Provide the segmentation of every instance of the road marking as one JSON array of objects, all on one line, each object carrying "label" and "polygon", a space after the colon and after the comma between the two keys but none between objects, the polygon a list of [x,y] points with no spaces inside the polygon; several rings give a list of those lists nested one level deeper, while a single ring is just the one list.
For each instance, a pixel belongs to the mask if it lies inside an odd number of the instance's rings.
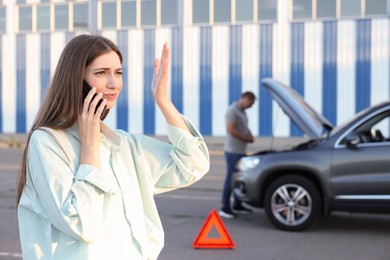
[{"label": "road marking", "polygon": [[9,256],[15,258],[22,258],[22,254],[18,253],[2,252],[0,250],[0,256]]}]

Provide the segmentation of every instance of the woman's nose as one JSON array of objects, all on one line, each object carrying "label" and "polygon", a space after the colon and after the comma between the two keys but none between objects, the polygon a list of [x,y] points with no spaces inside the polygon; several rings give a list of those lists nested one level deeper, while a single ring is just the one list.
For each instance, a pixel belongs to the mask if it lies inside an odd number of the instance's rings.
[{"label": "woman's nose", "polygon": [[107,87],[110,88],[115,88],[119,87],[120,83],[120,79],[119,79],[112,74],[110,74],[107,80]]}]

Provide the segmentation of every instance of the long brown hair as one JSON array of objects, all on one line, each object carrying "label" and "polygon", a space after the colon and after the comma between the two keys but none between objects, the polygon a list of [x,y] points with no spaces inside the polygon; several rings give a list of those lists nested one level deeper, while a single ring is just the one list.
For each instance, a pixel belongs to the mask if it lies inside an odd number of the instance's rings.
[{"label": "long brown hair", "polygon": [[[28,146],[33,131],[41,127],[49,127],[55,129],[65,129],[70,127],[76,122],[82,107],[82,85],[86,67],[92,63],[96,58],[103,54],[113,51],[117,53],[122,64],[122,56],[120,51],[116,45],[108,39],[100,35],[80,35],[73,38],[65,47],[58,62],[53,78],[30,131],[28,137],[22,160],[22,162],[18,178],[17,203],[18,205],[26,182],[26,173]],[[109,111],[106,111],[104,117],[106,117]]]}]

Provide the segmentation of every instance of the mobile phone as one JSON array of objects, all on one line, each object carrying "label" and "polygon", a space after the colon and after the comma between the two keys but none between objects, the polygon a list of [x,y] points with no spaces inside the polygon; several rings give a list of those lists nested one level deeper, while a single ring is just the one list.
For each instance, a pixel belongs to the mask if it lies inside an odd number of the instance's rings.
[{"label": "mobile phone", "polygon": [[[89,92],[92,88],[84,79],[83,84],[83,102],[87,96]],[[96,106],[96,108],[94,113],[96,113],[97,110],[101,104],[103,100],[104,99],[100,99]],[[106,107],[105,105],[100,118],[102,119],[102,117],[105,113],[106,109]],[[98,94],[94,94],[94,95],[91,102],[92,102],[97,95]]]}]

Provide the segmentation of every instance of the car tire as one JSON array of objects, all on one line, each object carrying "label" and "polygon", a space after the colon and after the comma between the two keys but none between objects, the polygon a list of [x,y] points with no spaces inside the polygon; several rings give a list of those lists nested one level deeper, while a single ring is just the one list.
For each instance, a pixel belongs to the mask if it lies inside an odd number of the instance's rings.
[{"label": "car tire", "polygon": [[301,176],[293,175],[288,175],[279,178],[272,182],[266,192],[265,196],[264,207],[268,218],[277,228],[289,231],[301,231],[313,225],[319,218],[321,214],[322,204],[321,197],[317,187],[309,180]]}]

